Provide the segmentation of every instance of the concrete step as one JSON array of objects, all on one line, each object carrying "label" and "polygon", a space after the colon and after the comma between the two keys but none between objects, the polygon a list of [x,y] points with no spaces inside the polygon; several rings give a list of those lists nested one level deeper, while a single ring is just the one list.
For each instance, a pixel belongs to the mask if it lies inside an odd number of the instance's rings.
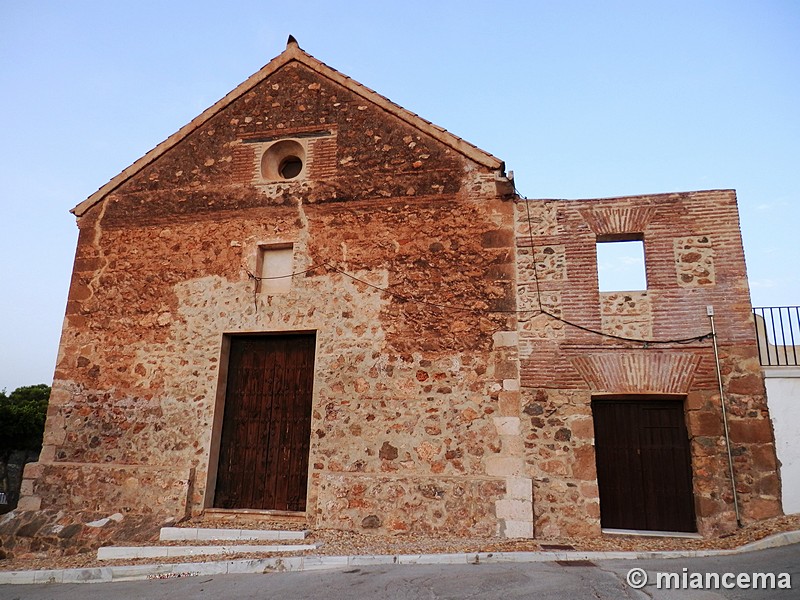
[{"label": "concrete step", "polygon": [[98,548],[97,560],[137,559],[142,558],[160,558],[194,556],[210,556],[223,554],[272,553],[297,552],[307,550],[316,550],[321,544],[282,544],[270,545],[236,544],[237,545],[177,546],[110,546]]},{"label": "concrete step", "polygon": [[310,532],[306,530],[272,530],[215,528],[163,527],[160,531],[159,540],[164,541],[226,541],[241,540],[279,540],[284,541],[305,539]]}]

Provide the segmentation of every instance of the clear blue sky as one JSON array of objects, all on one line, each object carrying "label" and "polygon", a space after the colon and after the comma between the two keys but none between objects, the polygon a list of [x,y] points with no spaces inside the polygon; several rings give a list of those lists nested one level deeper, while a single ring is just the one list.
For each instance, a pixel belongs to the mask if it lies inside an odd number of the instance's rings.
[{"label": "clear blue sky", "polygon": [[757,305],[800,305],[798,175],[800,171],[800,1],[539,1],[348,2],[66,1],[0,1],[0,224],[0,389],[51,382],[77,234],[70,209],[143,154],[197,115],[282,51],[290,32],[310,54],[404,106],[505,160],[523,194],[533,198],[592,198],[633,194],[721,188],[737,188],[753,301]]}]

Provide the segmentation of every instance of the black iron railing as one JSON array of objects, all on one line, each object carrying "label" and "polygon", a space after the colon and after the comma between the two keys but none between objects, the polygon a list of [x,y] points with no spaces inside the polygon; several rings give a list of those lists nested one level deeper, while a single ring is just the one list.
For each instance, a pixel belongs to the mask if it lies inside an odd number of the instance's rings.
[{"label": "black iron railing", "polygon": [[788,307],[753,307],[754,317],[759,356],[761,366],[800,366],[800,306],[790,306]]}]

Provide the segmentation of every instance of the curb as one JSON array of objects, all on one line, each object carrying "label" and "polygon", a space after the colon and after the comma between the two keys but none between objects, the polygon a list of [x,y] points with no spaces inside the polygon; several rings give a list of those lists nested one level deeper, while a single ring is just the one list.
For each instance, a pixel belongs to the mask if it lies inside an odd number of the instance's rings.
[{"label": "curb", "polygon": [[239,574],[258,574],[336,569],[352,566],[428,564],[476,564],[523,563],[588,560],[592,561],[649,559],[692,558],[733,555],[800,543],[800,530],[778,534],[729,550],[665,551],[639,552],[566,551],[453,553],[449,554],[419,554],[281,557],[194,563],[161,564],[46,570],[35,570],[0,572],[0,584],[91,583],[179,578],[206,575]]}]

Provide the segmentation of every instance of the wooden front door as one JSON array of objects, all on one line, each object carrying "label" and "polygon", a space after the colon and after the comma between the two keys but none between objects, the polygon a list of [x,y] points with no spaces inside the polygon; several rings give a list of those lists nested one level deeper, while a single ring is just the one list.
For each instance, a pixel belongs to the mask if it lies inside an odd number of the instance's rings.
[{"label": "wooden front door", "polygon": [[231,338],[227,384],[214,504],[216,508],[263,509],[290,511],[305,511],[306,503],[315,343],[315,334],[293,334],[285,335],[236,336]]},{"label": "wooden front door", "polygon": [[596,399],[592,401],[602,528],[686,532],[696,531],[689,441],[684,419],[683,403],[679,400],[642,396],[613,399]]}]

